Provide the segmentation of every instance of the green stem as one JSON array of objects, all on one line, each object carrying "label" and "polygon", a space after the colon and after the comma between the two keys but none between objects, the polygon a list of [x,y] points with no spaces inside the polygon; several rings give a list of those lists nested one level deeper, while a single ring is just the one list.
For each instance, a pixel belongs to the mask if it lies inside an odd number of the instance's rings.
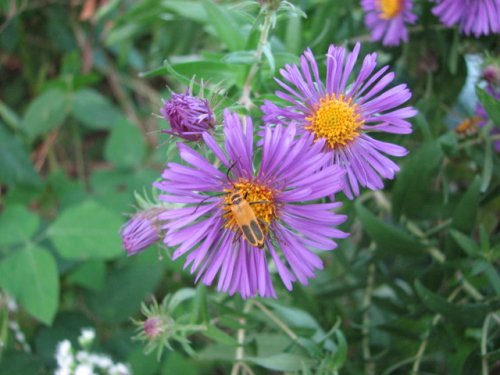
[{"label": "green stem", "polygon": [[[244,343],[246,331],[246,327],[245,326],[246,322],[246,318],[240,318],[239,323],[241,324],[241,328],[238,329],[237,334],[237,338],[238,346],[235,352],[235,361],[230,374],[233,375],[238,375],[241,368],[244,373],[253,373],[249,367],[243,362],[244,354]],[[246,303],[242,312],[247,313],[251,310],[252,305],[255,301],[246,301]]]},{"label": "green stem", "polygon": [[239,102],[241,104],[248,110],[253,107],[253,103],[250,97],[252,82],[259,69],[264,51],[264,48],[267,43],[269,32],[271,28],[272,24],[273,12],[267,9],[265,16],[264,22],[262,26],[262,30],[256,51],[256,60],[251,67],[245,82],[241,96]]},{"label": "green stem", "polygon": [[85,168],[82,143],[78,129],[77,124],[73,122],[71,125],[74,145],[75,149],[75,153],[77,172],[79,179],[86,185]]},{"label": "green stem", "polygon": [[486,317],[484,321],[482,329],[481,346],[481,351],[482,375],[488,375],[489,373],[487,346],[487,342],[489,325],[492,315],[491,313],[486,316]]},{"label": "green stem", "polygon": [[294,341],[298,340],[298,336],[288,327],[288,325],[275,315],[275,314],[259,301],[254,301],[254,304],[267,316],[288,336]]},{"label": "green stem", "polygon": [[[431,332],[434,327],[438,324],[441,319],[441,314],[436,314],[433,318],[431,326],[424,334],[424,339],[421,343],[419,347],[415,356],[415,360],[412,367],[411,375],[418,375],[419,370],[422,358],[426,350]],[[452,302],[462,289],[462,286],[458,286],[450,295],[447,300],[448,302]]]},{"label": "green stem", "polygon": [[371,300],[374,286],[375,276],[375,264],[371,263],[368,270],[367,286],[366,287],[362,305],[363,314],[362,327],[362,344],[363,358],[365,365],[365,374],[370,375],[375,375],[375,364],[373,361],[371,356],[369,331],[370,327],[370,318],[369,309],[371,304]]}]

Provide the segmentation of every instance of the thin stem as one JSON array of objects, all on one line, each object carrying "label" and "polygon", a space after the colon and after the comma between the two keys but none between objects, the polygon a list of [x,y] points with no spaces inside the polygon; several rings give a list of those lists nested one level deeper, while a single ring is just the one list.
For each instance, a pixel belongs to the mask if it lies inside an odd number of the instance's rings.
[{"label": "thin stem", "polygon": [[73,140],[75,148],[75,154],[77,169],[77,173],[80,180],[86,185],[85,168],[82,143],[78,129],[77,125],[74,122],[70,125],[72,126]]},{"label": "thin stem", "polygon": [[371,304],[371,300],[374,286],[375,276],[375,264],[371,263],[368,270],[367,286],[366,287],[362,305],[363,312],[362,327],[362,345],[363,357],[365,365],[365,374],[370,375],[375,375],[375,364],[373,361],[371,356],[369,331],[370,325],[370,318],[369,309]]},{"label": "thin stem", "polygon": [[487,346],[487,342],[489,325],[492,315],[491,313],[486,316],[486,317],[484,321],[482,329],[481,346],[481,354],[482,360],[481,358],[482,368],[482,375],[488,375],[489,373]]},{"label": "thin stem", "polygon": [[253,103],[250,97],[251,87],[252,82],[259,69],[264,51],[264,48],[267,43],[269,32],[271,28],[272,24],[273,12],[268,10],[265,15],[264,21],[256,52],[256,60],[251,67],[245,82],[241,96],[239,102],[241,104],[248,110],[252,108]]},{"label": "thin stem", "polygon": [[[249,373],[247,372],[253,373],[249,367],[243,362],[244,354],[244,343],[246,330],[245,326],[246,322],[246,318],[240,318],[239,323],[241,324],[241,328],[238,329],[237,334],[237,338],[238,346],[235,352],[235,362],[233,366],[230,375],[238,375],[241,367],[244,373]],[[247,301],[243,310],[244,313],[248,313],[250,310],[254,301]]]},{"label": "thin stem", "polygon": [[288,325],[279,318],[271,311],[264,305],[260,302],[258,301],[254,301],[254,304],[267,316],[288,336],[294,341],[298,340],[298,336],[288,327]]},{"label": "thin stem", "polygon": [[[419,347],[415,356],[415,360],[412,367],[411,375],[418,375],[419,370],[422,359],[428,345],[429,338],[431,333],[432,329],[438,324],[442,317],[440,314],[436,314],[433,318],[431,326],[424,334],[424,339],[421,343]],[[458,286],[450,295],[447,300],[448,302],[452,302],[462,289],[462,286]]]}]

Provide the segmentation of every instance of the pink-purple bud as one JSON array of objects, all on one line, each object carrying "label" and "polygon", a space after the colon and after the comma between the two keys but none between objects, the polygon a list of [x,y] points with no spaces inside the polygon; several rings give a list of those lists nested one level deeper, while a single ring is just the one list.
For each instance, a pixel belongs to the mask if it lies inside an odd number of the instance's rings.
[{"label": "pink-purple bud", "polygon": [[148,338],[153,340],[160,336],[164,331],[164,327],[162,319],[158,317],[154,316],[153,316],[145,320],[143,324],[143,329]]},{"label": "pink-purple bud", "polygon": [[484,80],[488,82],[488,84],[493,85],[500,86],[500,66],[496,65],[488,65],[483,68],[482,75]]},{"label": "pink-purple bud", "polygon": [[122,237],[122,244],[128,255],[133,255],[140,252],[159,240],[159,230],[157,222],[157,216],[159,212],[158,210],[150,210],[146,211],[140,212],[135,215],[126,223],[122,227],[120,233]]},{"label": "pink-purple bud", "polygon": [[170,124],[171,129],[164,132],[183,138],[189,141],[196,141],[200,139],[203,132],[208,131],[214,126],[214,118],[208,100],[191,95],[188,91],[186,94],[173,94],[170,100],[164,102],[164,106],[160,110],[161,113]]}]

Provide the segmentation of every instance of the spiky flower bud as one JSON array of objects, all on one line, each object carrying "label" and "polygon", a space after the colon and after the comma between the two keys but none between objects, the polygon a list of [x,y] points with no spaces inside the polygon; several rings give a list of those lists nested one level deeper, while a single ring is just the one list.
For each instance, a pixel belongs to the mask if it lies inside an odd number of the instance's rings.
[{"label": "spiky flower bud", "polygon": [[200,139],[203,132],[211,130],[214,126],[215,122],[214,116],[207,99],[191,95],[191,89],[184,94],[173,94],[170,100],[164,101],[164,106],[160,110],[161,113],[171,126],[171,130],[165,130],[166,133],[182,138],[188,141],[196,141]]}]

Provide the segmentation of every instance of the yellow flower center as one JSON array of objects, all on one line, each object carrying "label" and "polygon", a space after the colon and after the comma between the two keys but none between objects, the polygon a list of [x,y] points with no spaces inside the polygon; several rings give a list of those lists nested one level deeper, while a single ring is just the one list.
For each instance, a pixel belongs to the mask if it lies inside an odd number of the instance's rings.
[{"label": "yellow flower center", "polygon": [[455,132],[460,135],[469,135],[473,134],[477,131],[478,125],[481,121],[481,117],[474,116],[474,117],[466,119],[462,122],[455,128]]},{"label": "yellow flower center", "polygon": [[356,111],[357,105],[353,103],[351,98],[347,99],[341,94],[338,98],[334,93],[321,99],[319,104],[317,104],[311,116],[305,119],[310,123],[305,128],[313,133],[316,139],[326,138],[327,146],[331,149],[335,149],[342,148],[359,136],[358,129],[363,123],[359,115]]},{"label": "yellow flower center", "polygon": [[[237,218],[231,209],[231,205],[235,204],[231,200],[232,195],[236,193],[240,193],[259,222],[259,225],[265,234],[267,231],[267,226],[271,224],[277,216],[277,209],[274,197],[274,191],[267,186],[256,183],[253,181],[242,179],[235,183],[233,188],[224,190],[225,193],[223,210],[225,211],[223,216],[226,220],[225,227],[237,231],[243,220],[249,220],[252,213],[247,211],[243,210],[241,215]],[[240,202],[239,205],[244,205],[244,202]],[[267,225],[262,224],[264,221]]]},{"label": "yellow flower center", "polygon": [[382,14],[381,13],[381,18],[384,19],[391,19],[395,17],[400,14],[403,9],[404,4],[404,0],[378,0],[378,2],[379,8]]}]

